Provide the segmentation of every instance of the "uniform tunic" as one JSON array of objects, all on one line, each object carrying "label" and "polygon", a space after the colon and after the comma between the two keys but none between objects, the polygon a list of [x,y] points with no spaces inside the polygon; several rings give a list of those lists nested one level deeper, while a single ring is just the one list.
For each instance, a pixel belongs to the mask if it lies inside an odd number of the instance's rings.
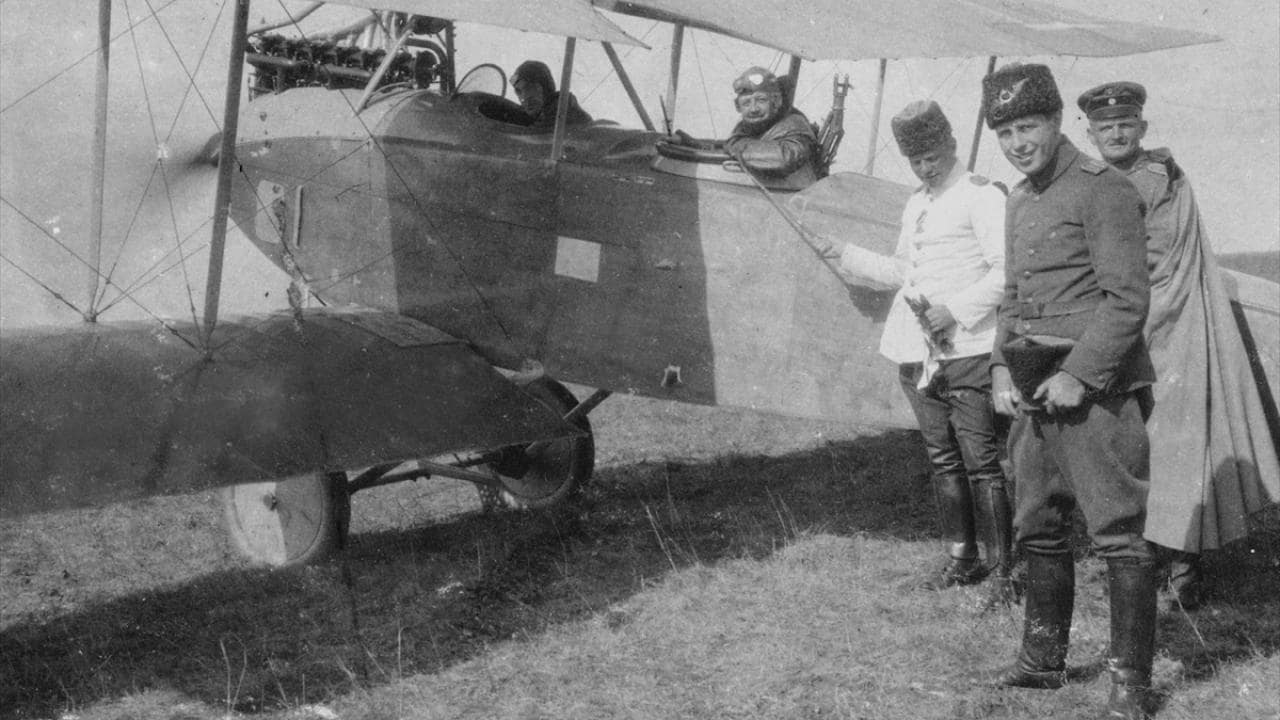
[{"label": "uniform tunic", "polygon": [[1078,407],[1051,415],[1040,412],[1020,412],[1011,431],[1011,456],[1018,485],[1015,527],[1019,539],[1030,552],[1053,554],[1070,552],[1071,512],[1077,503],[1083,511],[1093,542],[1103,557],[1149,558],[1152,550],[1142,537],[1148,482],[1148,445],[1140,390],[1150,385],[1155,375],[1141,335],[1149,304],[1143,205],[1137,193],[1118,171],[1082,154],[1063,136],[1046,170],[1019,183],[1008,198],[1006,219],[1006,281],[992,363],[1004,365],[1003,342],[1017,335],[1044,335],[1073,339],[1074,345],[1060,367],[1086,385],[1086,400]]},{"label": "uniform tunic", "polygon": [[1167,150],[1146,150],[1126,173],[1147,206],[1148,266],[1151,276],[1151,310],[1144,330],[1158,379],[1154,389],[1155,406],[1147,425],[1150,434],[1152,481],[1145,535],[1149,540],[1174,549],[1195,552],[1218,547],[1247,535],[1247,517],[1280,499],[1280,472],[1275,437],[1269,430],[1261,396],[1212,251],[1205,234],[1190,184]]},{"label": "uniform tunic", "polygon": [[[886,257],[849,243],[841,255],[841,270],[857,283],[898,290],[888,313],[880,345],[880,354],[897,363],[922,362],[932,359],[949,359],[989,354],[996,334],[996,309],[1003,295],[1005,269],[1005,194],[995,186],[957,165],[938,191],[922,185],[909,197],[901,217],[901,230],[893,257]],[[956,319],[957,325],[951,337],[951,350],[930,359],[926,335],[905,298],[927,299],[932,305],[945,305]]]}]

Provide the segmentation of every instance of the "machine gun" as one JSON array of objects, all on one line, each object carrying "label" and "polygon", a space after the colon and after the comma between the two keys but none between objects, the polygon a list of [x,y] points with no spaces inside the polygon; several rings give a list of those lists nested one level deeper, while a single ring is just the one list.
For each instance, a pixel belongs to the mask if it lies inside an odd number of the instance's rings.
[{"label": "machine gun", "polygon": [[818,144],[818,155],[816,165],[819,177],[824,177],[829,174],[829,169],[835,158],[845,132],[843,127],[845,98],[850,87],[849,76],[836,74],[833,77],[833,100],[831,109],[817,132]]}]

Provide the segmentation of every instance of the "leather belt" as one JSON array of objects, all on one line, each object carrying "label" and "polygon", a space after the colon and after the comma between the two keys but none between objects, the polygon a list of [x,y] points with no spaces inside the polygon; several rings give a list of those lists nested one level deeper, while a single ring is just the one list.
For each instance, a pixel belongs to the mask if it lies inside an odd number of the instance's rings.
[{"label": "leather belt", "polygon": [[1053,302],[1040,302],[1016,301],[1019,309],[1018,317],[1025,320],[1059,316],[1080,313],[1094,310],[1101,303],[1096,299],[1082,299],[1073,301]]}]

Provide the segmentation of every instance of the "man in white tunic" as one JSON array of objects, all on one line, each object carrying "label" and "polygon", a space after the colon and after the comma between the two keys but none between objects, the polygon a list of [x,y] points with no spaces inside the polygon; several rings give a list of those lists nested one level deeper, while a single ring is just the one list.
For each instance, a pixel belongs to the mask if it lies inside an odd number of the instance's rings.
[{"label": "man in white tunic", "polygon": [[[1011,601],[1012,514],[1000,450],[1005,436],[992,407],[989,363],[996,330],[996,311],[1003,293],[1005,258],[1005,194],[1000,188],[960,166],[950,125],[936,101],[914,101],[892,119],[892,128],[900,149],[923,184],[907,199],[895,256],[885,257],[851,243],[830,247],[829,257],[838,258],[846,279],[856,284],[898,290],[888,313],[879,352],[899,364],[900,381],[917,418],[931,463],[942,533],[950,551],[945,565],[922,584],[932,589],[977,583],[994,573],[989,603]],[[979,541],[985,551],[985,560],[979,554]]]}]

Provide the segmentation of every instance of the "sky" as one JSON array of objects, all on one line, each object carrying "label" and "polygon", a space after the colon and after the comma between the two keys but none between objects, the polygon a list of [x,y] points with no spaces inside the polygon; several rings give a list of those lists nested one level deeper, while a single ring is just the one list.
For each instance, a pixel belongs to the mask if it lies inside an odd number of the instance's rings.
[{"label": "sky", "polygon": [[[225,0],[114,0],[105,234],[126,242],[108,241],[104,261],[119,284],[166,269],[111,312],[124,317],[190,317],[201,302],[213,191],[213,168],[191,163],[221,121],[230,10]],[[1090,150],[1074,98],[1085,89],[1110,80],[1134,80],[1147,86],[1148,147],[1168,146],[1191,179],[1211,238],[1219,252],[1280,252],[1280,6],[1273,0],[1221,0],[1210,2],[1058,0],[1057,4],[1102,17],[1213,33],[1221,42],[1121,58],[1016,58],[1050,65],[1068,107],[1063,127],[1073,140]],[[80,0],[4,0],[0,10],[0,327],[77,321],[77,316],[54,292],[80,308],[85,305],[87,268],[71,254],[87,247],[97,3]],[[846,105],[846,136],[834,171],[863,171],[873,155],[875,175],[915,184],[888,131],[888,118],[915,98],[936,98],[952,120],[963,158],[969,157],[986,58],[896,60],[888,62],[878,136],[871,142],[877,61],[805,63],[797,94],[797,106],[818,121],[830,108],[832,73],[848,74],[853,84]],[[724,137],[735,121],[730,83],[749,64],[784,68],[787,60],[776,52],[702,32],[687,33],[674,125],[700,137]],[[558,68],[564,45],[562,38],[463,25],[457,34],[461,69],[491,61],[509,70],[534,57]],[[228,245],[224,313],[232,314],[281,308],[286,279],[234,232]],[[579,42],[571,89],[591,114],[637,128],[641,125],[599,46]],[[670,28],[650,21],[612,17],[651,49],[618,47],[625,65],[653,119],[661,118],[657,98],[665,94]],[[995,180],[1017,181],[984,127],[975,170]],[[308,29],[332,28],[350,19],[352,10],[326,7],[307,22]],[[281,17],[281,2],[256,0],[250,24]],[[153,20],[129,25],[158,9],[164,33]],[[188,76],[196,77],[198,93],[188,91]],[[175,238],[191,238],[180,252]]]}]

